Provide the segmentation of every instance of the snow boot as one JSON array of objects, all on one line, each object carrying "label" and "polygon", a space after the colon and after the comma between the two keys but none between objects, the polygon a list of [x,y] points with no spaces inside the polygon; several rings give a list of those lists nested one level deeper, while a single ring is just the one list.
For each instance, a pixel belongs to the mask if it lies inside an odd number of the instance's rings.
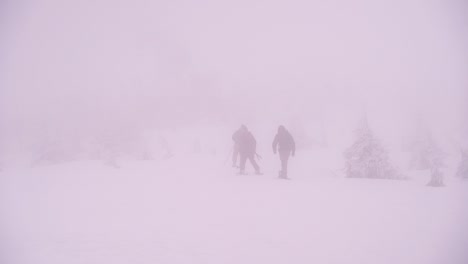
[{"label": "snow boot", "polygon": [[286,172],[285,174],[284,172],[280,170],[279,173],[279,178],[282,179],[288,179],[287,174],[286,176]]}]

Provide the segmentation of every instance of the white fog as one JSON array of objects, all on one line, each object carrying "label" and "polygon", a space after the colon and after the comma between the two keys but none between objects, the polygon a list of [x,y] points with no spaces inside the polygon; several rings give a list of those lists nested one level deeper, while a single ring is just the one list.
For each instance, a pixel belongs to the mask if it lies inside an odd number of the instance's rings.
[{"label": "white fog", "polygon": [[218,1],[80,0],[2,0],[0,10],[0,264],[129,263],[351,263],[463,264],[468,262],[468,5],[465,0],[354,0],[312,1],[258,0]]}]

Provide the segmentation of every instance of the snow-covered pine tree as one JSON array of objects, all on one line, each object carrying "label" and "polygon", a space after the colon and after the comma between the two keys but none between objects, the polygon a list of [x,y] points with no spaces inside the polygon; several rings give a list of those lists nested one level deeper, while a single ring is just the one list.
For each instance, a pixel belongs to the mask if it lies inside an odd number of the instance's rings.
[{"label": "snow-covered pine tree", "polygon": [[443,174],[441,168],[445,166],[444,161],[446,155],[442,149],[435,142],[432,137],[431,137],[423,153],[429,163],[429,167],[431,175],[431,181],[426,185],[436,187],[440,187],[444,186],[443,178]]},{"label": "snow-covered pine tree", "polygon": [[420,117],[414,121],[414,133],[407,149],[411,152],[411,159],[409,163],[409,168],[417,170],[430,170],[431,179],[427,186],[444,186],[443,179],[443,174],[441,170],[444,166],[444,160],[446,155],[436,142],[429,128],[422,118]]},{"label": "snow-covered pine tree", "polygon": [[417,118],[414,123],[414,131],[408,147],[411,154],[411,158],[409,164],[409,169],[418,170],[422,170],[431,169],[431,162],[430,151],[429,151],[432,147],[433,140],[430,131],[427,126],[421,118]]},{"label": "snow-covered pine tree", "polygon": [[344,154],[346,159],[346,175],[350,178],[365,178],[388,179],[397,179],[402,178],[396,171],[390,163],[389,160],[388,153],[378,140],[373,134],[368,124],[367,118],[364,118],[360,123],[357,130],[355,131],[356,135],[356,139],[352,146],[346,150]]},{"label": "snow-covered pine tree", "polygon": [[461,178],[468,179],[468,150],[462,150],[461,153],[461,158],[457,171],[456,176]]},{"label": "snow-covered pine tree", "polygon": [[32,155],[32,160],[30,166],[34,167],[42,165],[51,165],[58,164],[75,160],[78,154],[77,144],[73,140],[68,137],[61,135],[57,135],[54,137],[50,136],[42,139],[31,147]]},{"label": "snow-covered pine tree", "polygon": [[462,123],[460,132],[461,132],[460,144],[461,148],[461,159],[460,161],[457,169],[456,176],[464,179],[468,179],[468,116],[465,116],[464,122]]},{"label": "snow-covered pine tree", "polygon": [[94,153],[97,159],[102,160],[104,164],[115,168],[121,167],[118,165],[117,158],[121,155],[121,151],[119,148],[118,141],[114,135],[108,134],[104,134],[97,137],[96,138],[94,143],[96,148],[96,153]]}]

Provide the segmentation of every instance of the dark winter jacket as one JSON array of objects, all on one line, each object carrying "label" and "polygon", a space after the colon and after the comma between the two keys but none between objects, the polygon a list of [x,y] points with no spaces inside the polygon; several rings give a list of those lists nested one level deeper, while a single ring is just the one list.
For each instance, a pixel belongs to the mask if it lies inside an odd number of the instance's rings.
[{"label": "dark winter jacket", "polygon": [[242,136],[243,131],[244,130],[240,129],[236,131],[235,131],[233,135],[232,134],[232,138],[236,145],[238,145],[241,139],[241,134]]},{"label": "dark winter jacket", "polygon": [[289,132],[282,126],[280,126],[272,144],[274,154],[277,150],[277,147],[279,151],[291,151],[294,156],[295,150],[295,142],[293,138]]},{"label": "dark winter jacket", "polygon": [[256,152],[256,141],[254,137],[250,131],[243,131],[239,136],[238,146],[239,148],[239,152],[242,154],[255,154]]}]

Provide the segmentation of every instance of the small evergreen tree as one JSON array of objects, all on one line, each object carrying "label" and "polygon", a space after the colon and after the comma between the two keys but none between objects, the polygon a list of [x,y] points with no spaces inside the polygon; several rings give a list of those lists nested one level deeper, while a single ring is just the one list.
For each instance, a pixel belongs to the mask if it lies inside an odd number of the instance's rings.
[{"label": "small evergreen tree", "polygon": [[96,138],[97,152],[97,158],[103,161],[104,164],[116,168],[120,167],[117,161],[118,157],[121,156],[122,152],[119,145],[117,140],[114,135],[102,135]]},{"label": "small evergreen tree", "polygon": [[456,175],[456,176],[461,178],[468,179],[468,150],[462,150],[461,153],[461,158]]},{"label": "small evergreen tree", "polygon": [[42,165],[51,165],[58,164],[75,160],[78,154],[79,150],[76,143],[71,139],[67,137],[61,137],[57,136],[53,138],[51,137],[43,139],[32,147],[32,160],[30,166],[34,167]]},{"label": "small evergreen tree", "polygon": [[427,126],[425,122],[420,118],[415,120],[414,131],[410,142],[408,148],[411,154],[411,158],[409,164],[409,169],[416,170],[428,170],[432,169],[433,150],[434,151],[436,147],[430,130]]},{"label": "small evergreen tree", "polygon": [[436,187],[440,187],[444,186],[443,178],[443,174],[441,168],[445,166],[444,161],[446,155],[443,151],[435,142],[432,138],[428,142],[427,148],[423,152],[428,161],[431,175],[431,181],[426,185]]},{"label": "small evergreen tree", "polygon": [[462,123],[461,130],[460,147],[461,145],[461,160],[460,160],[456,174],[456,176],[464,179],[468,179],[468,116],[465,116],[464,122]]},{"label": "small evergreen tree", "polygon": [[352,146],[345,151],[346,165],[346,173],[348,178],[367,178],[390,179],[394,179],[401,178],[390,163],[387,151],[373,134],[368,125],[366,117],[360,124],[356,132],[356,139]]}]

